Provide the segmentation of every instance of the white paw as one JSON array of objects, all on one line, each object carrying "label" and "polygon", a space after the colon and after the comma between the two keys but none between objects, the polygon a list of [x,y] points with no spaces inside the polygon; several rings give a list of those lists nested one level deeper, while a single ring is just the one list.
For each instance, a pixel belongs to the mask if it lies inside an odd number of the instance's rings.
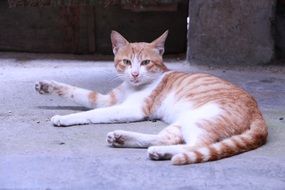
[{"label": "white paw", "polygon": [[63,122],[62,118],[63,116],[56,115],[51,118],[51,122],[52,122],[54,126],[65,126],[65,124]]},{"label": "white paw", "polygon": [[159,155],[156,149],[156,147],[149,147],[147,151],[148,155],[149,158],[153,160],[159,160]]},{"label": "white paw", "polygon": [[153,147],[149,147],[147,153],[148,151],[148,157],[153,160],[168,160],[172,158],[173,154],[169,152],[168,153],[165,149],[167,148],[164,146],[151,146]]},{"label": "white paw", "polygon": [[122,134],[120,134],[120,131],[112,131],[114,132],[109,132],[107,135],[107,140],[106,138],[107,143],[108,143],[113,146],[116,147],[121,147],[125,144],[125,140],[126,140]]}]

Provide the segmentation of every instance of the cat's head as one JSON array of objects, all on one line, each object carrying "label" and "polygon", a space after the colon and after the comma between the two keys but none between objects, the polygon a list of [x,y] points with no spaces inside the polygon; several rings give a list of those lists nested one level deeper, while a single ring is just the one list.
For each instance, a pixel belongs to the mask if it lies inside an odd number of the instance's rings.
[{"label": "cat's head", "polygon": [[168,31],[164,32],[160,37],[150,43],[143,42],[133,43],[128,42],[122,35],[115,31],[112,31],[111,36],[112,45],[113,49],[115,67],[121,79],[125,81],[134,86],[139,86],[145,84],[150,83],[164,72],[168,70],[166,66],[164,65],[162,56],[164,52],[164,47],[165,41],[167,37]]}]

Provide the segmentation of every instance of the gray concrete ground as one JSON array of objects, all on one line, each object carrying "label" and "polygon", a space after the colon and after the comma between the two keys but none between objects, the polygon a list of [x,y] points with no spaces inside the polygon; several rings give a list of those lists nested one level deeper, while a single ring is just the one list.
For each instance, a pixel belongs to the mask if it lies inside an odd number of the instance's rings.
[{"label": "gray concrete ground", "polygon": [[43,79],[52,79],[78,86],[106,92],[120,82],[114,79],[115,76],[111,61],[92,61],[93,57],[79,56],[0,53],[0,189],[164,189],[196,189],[237,189],[278,190],[285,189],[285,68],[281,66],[237,67],[233,68],[222,66],[215,68],[207,66],[191,66],[183,61],[171,60],[166,61],[170,68],[192,72],[200,71],[215,74],[242,86],[254,95],[257,99],[263,112],[269,127],[269,139],[266,145],[256,150],[218,161],[182,166],[172,166],[169,161],[152,161],[147,158],[145,149],[122,149],[109,147],[105,141],[106,132],[118,129],[130,130],[151,133],[155,133],[166,125],[160,122],[144,122],[121,124],[88,125],[63,128],[56,128],[49,122],[49,118],[56,114],[69,114],[85,109],[65,100],[55,97],[38,95],[34,90],[34,82]]}]

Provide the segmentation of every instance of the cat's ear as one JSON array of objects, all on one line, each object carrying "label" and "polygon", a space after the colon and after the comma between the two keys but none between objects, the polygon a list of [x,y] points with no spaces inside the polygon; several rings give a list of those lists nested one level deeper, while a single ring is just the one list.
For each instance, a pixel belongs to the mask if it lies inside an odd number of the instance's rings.
[{"label": "cat's ear", "polygon": [[164,51],[164,45],[168,34],[168,30],[166,30],[162,35],[152,42],[151,43],[152,46],[158,51],[160,55],[163,55]]},{"label": "cat's ear", "polygon": [[119,33],[115,31],[112,31],[111,34],[111,39],[113,51],[114,55],[115,54],[118,52],[119,48],[120,48],[128,44],[129,42]]}]

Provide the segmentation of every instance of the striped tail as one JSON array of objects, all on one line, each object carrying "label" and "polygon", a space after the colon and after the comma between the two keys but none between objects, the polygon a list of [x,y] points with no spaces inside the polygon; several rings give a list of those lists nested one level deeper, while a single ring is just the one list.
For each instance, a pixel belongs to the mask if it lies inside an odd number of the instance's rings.
[{"label": "striped tail", "polygon": [[228,157],[258,148],[259,147],[266,143],[267,136],[268,134],[266,124],[261,116],[254,121],[250,124],[250,129],[241,134],[230,137],[219,142],[203,147],[201,147],[191,151],[177,154],[173,156],[171,160],[172,164],[177,165],[190,164],[195,163],[199,163],[208,161],[212,161]]}]

